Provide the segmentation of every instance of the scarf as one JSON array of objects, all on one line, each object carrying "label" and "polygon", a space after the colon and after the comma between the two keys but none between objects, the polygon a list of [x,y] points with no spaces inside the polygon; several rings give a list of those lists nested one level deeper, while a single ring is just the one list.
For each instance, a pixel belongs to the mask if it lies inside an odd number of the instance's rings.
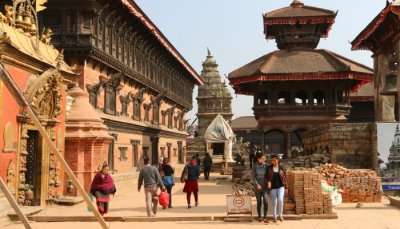
[{"label": "scarf", "polygon": [[111,176],[112,175],[107,174],[97,173],[92,182],[91,186],[90,193],[94,195],[97,191],[107,195],[108,194],[113,194],[116,192],[116,188],[113,180]]}]

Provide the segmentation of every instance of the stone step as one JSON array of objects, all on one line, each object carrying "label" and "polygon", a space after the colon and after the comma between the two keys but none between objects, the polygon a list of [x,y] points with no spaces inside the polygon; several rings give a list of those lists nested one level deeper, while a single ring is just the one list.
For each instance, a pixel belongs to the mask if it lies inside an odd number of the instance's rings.
[{"label": "stone step", "polygon": [[[200,216],[162,217],[156,217],[152,218],[146,217],[137,217],[133,216],[129,217],[115,216],[108,216],[103,218],[108,222],[186,222],[223,221],[236,220],[236,222],[245,221],[250,221],[258,219],[253,216],[225,216],[219,215],[215,216],[209,215],[211,216]],[[30,221],[39,222],[95,222],[96,218],[93,216],[46,216],[32,215],[27,217]],[[331,220],[339,218],[336,213],[332,214],[324,215],[284,215],[284,220],[307,220],[311,219],[326,220]]]}]

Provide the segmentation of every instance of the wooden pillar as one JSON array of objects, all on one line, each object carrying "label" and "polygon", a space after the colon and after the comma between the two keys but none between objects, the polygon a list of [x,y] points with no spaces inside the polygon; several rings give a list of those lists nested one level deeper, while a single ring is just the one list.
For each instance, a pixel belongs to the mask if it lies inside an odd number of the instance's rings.
[{"label": "wooden pillar", "polygon": [[292,157],[291,152],[291,133],[290,131],[286,131],[285,134],[285,146],[286,154],[287,158],[291,158]]},{"label": "wooden pillar", "polygon": [[266,150],[266,146],[265,137],[266,133],[264,129],[262,129],[263,141],[262,140],[263,146],[263,150],[262,151],[265,155],[266,151],[265,148]]}]

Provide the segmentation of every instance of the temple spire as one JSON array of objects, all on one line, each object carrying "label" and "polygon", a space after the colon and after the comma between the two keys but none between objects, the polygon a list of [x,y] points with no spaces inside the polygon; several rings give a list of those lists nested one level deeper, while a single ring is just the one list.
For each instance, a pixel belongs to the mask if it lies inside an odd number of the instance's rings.
[{"label": "temple spire", "polygon": [[209,57],[213,57],[212,56],[211,52],[209,48],[207,48],[207,53]]},{"label": "temple spire", "polygon": [[293,2],[291,4],[292,7],[303,7],[304,6],[304,2],[301,0],[293,0]]}]

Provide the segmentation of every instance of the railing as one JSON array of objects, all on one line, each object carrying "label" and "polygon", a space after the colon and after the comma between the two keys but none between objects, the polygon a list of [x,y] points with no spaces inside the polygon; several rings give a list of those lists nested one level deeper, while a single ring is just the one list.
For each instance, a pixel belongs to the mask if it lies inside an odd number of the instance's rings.
[{"label": "railing", "polygon": [[294,114],[295,115],[348,115],[350,112],[351,106],[346,104],[335,104],[331,105],[319,104],[310,104],[312,105],[306,104],[307,105],[299,104],[293,104],[295,105],[287,104],[266,104],[264,105],[255,105],[253,108],[255,115],[267,116],[282,115]]}]

